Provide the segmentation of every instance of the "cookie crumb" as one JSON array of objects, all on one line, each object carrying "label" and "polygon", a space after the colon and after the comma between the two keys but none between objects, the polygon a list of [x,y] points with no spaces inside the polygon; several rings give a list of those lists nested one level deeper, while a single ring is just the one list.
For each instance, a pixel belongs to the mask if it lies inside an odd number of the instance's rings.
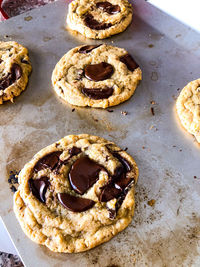
[{"label": "cookie crumb", "polygon": [[151,112],[154,117],[155,114],[154,109],[155,108],[151,107]]},{"label": "cookie crumb", "polygon": [[26,21],[29,21],[33,19],[33,17],[31,16],[26,16],[28,17],[24,17],[25,22]]},{"label": "cookie crumb", "polygon": [[121,114],[125,116],[129,114],[128,113],[127,111],[121,111]]},{"label": "cookie crumb", "polygon": [[153,44],[149,44],[148,46],[149,48],[153,48],[155,46]]},{"label": "cookie crumb", "polygon": [[10,188],[13,193],[15,193],[17,190],[13,184]]},{"label": "cookie crumb", "polygon": [[18,184],[18,176],[19,172],[15,171],[10,171],[10,174],[8,179],[8,183],[11,184]]},{"label": "cookie crumb", "polygon": [[177,217],[179,215],[180,211],[180,205],[177,210]]},{"label": "cookie crumb", "polygon": [[152,207],[153,206],[154,206],[156,201],[154,200],[156,199],[152,199],[148,201],[147,204]]},{"label": "cookie crumb", "polygon": [[153,105],[157,104],[156,103],[156,102],[152,100],[152,101],[149,102]]}]

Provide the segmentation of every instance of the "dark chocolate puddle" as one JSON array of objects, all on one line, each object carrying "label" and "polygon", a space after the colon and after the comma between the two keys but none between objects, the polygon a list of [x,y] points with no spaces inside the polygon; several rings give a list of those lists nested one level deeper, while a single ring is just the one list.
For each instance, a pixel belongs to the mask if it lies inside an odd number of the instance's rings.
[{"label": "dark chocolate puddle", "polygon": [[72,187],[74,191],[81,195],[85,193],[98,179],[99,177],[99,172],[105,169],[100,165],[86,156],[84,156],[75,161],[70,171],[69,176],[69,180]]},{"label": "dark chocolate puddle", "polygon": [[69,194],[67,193],[58,193],[58,199],[61,204],[67,209],[74,212],[82,212],[87,210],[94,206],[95,202],[92,200],[84,198],[77,197]]},{"label": "dark chocolate puddle", "polygon": [[11,68],[11,72],[7,74],[8,75],[0,80],[0,90],[4,90],[8,87],[10,86],[22,76],[22,70],[20,66],[21,65],[19,65],[15,63],[14,62]]},{"label": "dark chocolate puddle", "polygon": [[92,99],[98,100],[99,99],[106,99],[110,97],[113,93],[113,88],[111,87],[107,87],[103,88],[84,88],[81,90],[84,95]]},{"label": "dark chocolate puddle", "polygon": [[29,185],[30,190],[32,193],[40,202],[45,203],[46,199],[45,196],[48,186],[50,185],[48,177],[44,176],[39,179],[29,179],[28,183]]},{"label": "dark chocolate puddle", "polygon": [[82,47],[77,51],[80,53],[84,53],[85,54],[90,52],[100,46],[102,44],[98,45],[87,45]]},{"label": "dark chocolate puddle", "polygon": [[85,77],[90,80],[95,81],[102,81],[107,79],[111,77],[114,71],[114,69],[112,65],[108,63],[104,62],[103,62],[96,64],[92,64],[86,65],[86,67],[84,69]]},{"label": "dark chocolate puddle", "polygon": [[112,26],[112,24],[110,23],[99,22],[96,20],[94,18],[91,14],[87,13],[84,19],[84,21],[87,27],[88,27],[95,30],[103,30],[108,28]]},{"label": "dark chocolate puddle", "polygon": [[126,55],[120,57],[120,61],[125,64],[130,71],[134,71],[135,69],[139,67],[139,66],[130,54],[126,54]]}]

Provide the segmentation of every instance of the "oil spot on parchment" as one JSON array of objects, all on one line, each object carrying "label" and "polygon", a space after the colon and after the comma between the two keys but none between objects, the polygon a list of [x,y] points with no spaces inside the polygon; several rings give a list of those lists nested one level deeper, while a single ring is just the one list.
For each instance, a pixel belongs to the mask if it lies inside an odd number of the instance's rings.
[{"label": "oil spot on parchment", "polygon": [[157,72],[152,72],[151,77],[152,82],[153,81],[157,81],[158,80],[158,76]]},{"label": "oil spot on parchment", "polygon": [[53,37],[51,37],[45,36],[47,37],[43,37],[43,41],[46,42],[50,41],[50,39],[51,41]]},{"label": "oil spot on parchment", "polygon": [[[22,106],[20,103],[10,103],[8,102],[4,104],[2,108],[1,106],[0,113],[0,126],[7,125],[11,124],[16,117],[17,117],[21,110]],[[6,113],[6,117],[5,115]]]},{"label": "oil spot on parchment", "polygon": [[7,168],[7,174],[8,174],[13,170],[21,170],[25,163],[27,163],[34,155],[34,154],[47,145],[47,144],[51,144],[52,142],[51,134],[47,131],[37,130],[38,131],[34,131],[27,135],[20,141],[14,144],[8,156],[6,170]]}]

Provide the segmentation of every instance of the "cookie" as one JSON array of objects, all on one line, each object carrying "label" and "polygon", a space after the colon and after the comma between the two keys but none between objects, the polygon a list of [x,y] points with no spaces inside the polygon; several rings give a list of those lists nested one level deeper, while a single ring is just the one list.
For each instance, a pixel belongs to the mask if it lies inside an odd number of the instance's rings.
[{"label": "cookie", "polygon": [[130,3],[126,0],[111,0],[107,1],[95,0],[92,1],[88,0],[75,0],[69,4],[69,8],[67,18],[67,23],[70,29],[77,31],[88,38],[97,39],[103,39],[115,34],[119,33],[125,30],[132,21],[132,7]]},{"label": "cookie", "polygon": [[187,84],[182,90],[176,102],[176,106],[178,115],[180,119],[181,123],[188,132],[194,135],[198,142],[199,144],[200,142],[200,79],[197,79]]},{"label": "cookie", "polygon": [[136,184],[138,176],[138,168],[133,158],[114,144],[100,137],[83,134],[81,135],[70,135],[65,137],[59,141],[43,149],[35,155],[31,161],[24,166],[19,175],[19,187],[14,196],[14,211],[25,234],[35,242],[46,246],[51,250],[55,252],[65,252],[70,253],[88,250],[100,244],[109,240],[118,233],[127,227],[131,221],[134,211],[134,185]]},{"label": "cookie", "polygon": [[32,68],[29,59],[28,54],[28,50],[24,47],[16,42],[12,41],[7,42],[0,42],[0,104],[4,104],[2,103],[9,100],[13,103],[13,98],[19,95],[25,89],[28,82],[28,76],[30,75]]},{"label": "cookie", "polygon": [[138,83],[142,77],[142,73],[140,68],[131,55],[124,49],[104,44],[100,45],[88,45],[77,47],[72,49],[66,54],[65,54],[57,64],[52,75],[52,83],[57,94],[67,102],[74,105],[106,108],[112,106],[117,105],[127,100],[133,95]]}]

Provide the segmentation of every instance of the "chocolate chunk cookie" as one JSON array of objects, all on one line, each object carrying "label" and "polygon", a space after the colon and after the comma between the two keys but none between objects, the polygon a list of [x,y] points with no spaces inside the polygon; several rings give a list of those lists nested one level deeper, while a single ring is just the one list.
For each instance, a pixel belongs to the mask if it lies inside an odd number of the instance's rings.
[{"label": "chocolate chunk cookie", "polygon": [[57,64],[52,75],[52,83],[57,94],[67,102],[74,105],[81,106],[88,106],[105,108],[119,104],[127,100],[133,95],[138,83],[142,77],[142,73],[140,68],[132,56],[124,49],[104,44],[100,45],[86,45],[74,48],[64,55]]},{"label": "chocolate chunk cookie", "polygon": [[187,131],[195,136],[199,144],[200,142],[200,79],[197,79],[187,84],[182,90],[177,100],[176,105],[178,115],[182,124]]},{"label": "chocolate chunk cookie", "polygon": [[138,178],[138,168],[133,158],[114,144],[100,137],[83,134],[81,135],[70,135],[65,137],[59,141],[43,149],[35,155],[31,161],[24,166],[19,175],[19,187],[14,196],[14,211],[25,234],[35,242],[46,246],[51,250],[57,252],[66,252],[70,253],[88,250],[100,244],[109,240],[118,233],[127,227],[131,221],[134,213],[134,187]]},{"label": "chocolate chunk cookie", "polygon": [[68,26],[73,30],[77,31],[89,38],[98,39],[103,39],[115,34],[119,33],[125,30],[131,22],[132,18],[132,7],[130,3],[126,0],[116,0],[118,1],[112,0],[106,1],[96,0],[92,1],[86,0],[75,0],[69,4],[69,9],[67,19]]},{"label": "chocolate chunk cookie", "polygon": [[3,102],[9,100],[12,102],[14,97],[19,95],[25,89],[28,82],[28,76],[30,75],[32,68],[29,59],[28,54],[28,50],[24,47],[16,42],[11,41],[9,42],[0,42],[0,104],[3,104]]}]

